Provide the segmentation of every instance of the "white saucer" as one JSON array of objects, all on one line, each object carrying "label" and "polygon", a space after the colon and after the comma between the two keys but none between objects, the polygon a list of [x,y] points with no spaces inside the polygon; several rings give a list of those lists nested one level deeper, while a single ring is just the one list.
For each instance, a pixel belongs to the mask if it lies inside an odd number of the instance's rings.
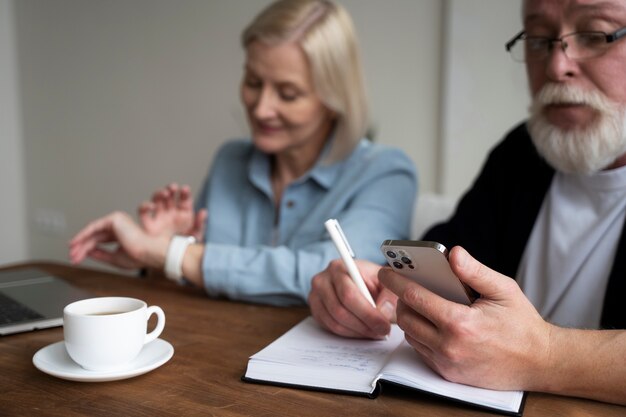
[{"label": "white saucer", "polygon": [[95,382],[111,381],[129,378],[146,373],[160,366],[165,363],[173,356],[174,350],[173,346],[168,342],[161,339],[156,339],[145,346],[137,357],[130,363],[126,369],[107,372],[93,371],[86,370],[72,360],[68,354],[65,347],[64,341],[57,342],[40,349],[33,357],[33,365],[43,372],[59,378],[76,381]]}]

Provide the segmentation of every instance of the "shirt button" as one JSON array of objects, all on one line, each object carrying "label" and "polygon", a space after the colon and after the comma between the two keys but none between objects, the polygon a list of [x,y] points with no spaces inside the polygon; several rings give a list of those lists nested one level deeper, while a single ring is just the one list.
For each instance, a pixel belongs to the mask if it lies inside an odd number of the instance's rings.
[{"label": "shirt button", "polygon": [[286,207],[289,208],[291,208],[295,206],[295,202],[292,200],[288,200],[286,203]]}]

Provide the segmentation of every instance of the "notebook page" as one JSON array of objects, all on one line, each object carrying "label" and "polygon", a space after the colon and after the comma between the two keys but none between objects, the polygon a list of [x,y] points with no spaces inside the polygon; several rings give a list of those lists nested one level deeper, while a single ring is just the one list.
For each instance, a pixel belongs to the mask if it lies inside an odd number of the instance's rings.
[{"label": "notebook page", "polygon": [[432,370],[424,363],[420,359],[418,355],[405,340],[398,348],[379,376],[379,378],[436,394],[487,407],[514,412],[519,411],[523,398],[523,391],[501,391],[485,389],[451,382],[444,379]]},{"label": "notebook page", "polygon": [[320,328],[311,316],[300,323],[262,350],[250,358],[245,377],[253,379],[321,388],[370,393],[374,390],[374,380],[390,355],[403,340],[403,332],[395,325],[388,339],[379,341],[343,338],[332,334]]}]

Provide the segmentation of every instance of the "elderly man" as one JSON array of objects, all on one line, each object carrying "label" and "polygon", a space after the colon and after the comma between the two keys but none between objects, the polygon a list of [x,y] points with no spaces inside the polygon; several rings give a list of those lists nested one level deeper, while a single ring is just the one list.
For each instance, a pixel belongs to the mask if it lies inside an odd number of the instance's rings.
[{"label": "elderly man", "polygon": [[423,237],[453,247],[449,259],[452,270],[465,283],[482,295],[470,307],[447,301],[387,268],[361,261],[358,265],[378,305],[373,309],[355,288],[341,263],[334,260],[325,271],[315,277],[309,301],[313,315],[319,323],[335,333],[350,337],[382,338],[395,317],[409,342],[428,365],[449,380],[488,388],[542,391],[626,404],[626,330],[626,311],[626,229],[626,69],[626,2],[622,0],[525,0],[523,4],[523,30],[505,45],[514,58],[525,62],[533,101],[529,121],[513,130],[491,153],[482,171],[448,222],[434,227]]}]

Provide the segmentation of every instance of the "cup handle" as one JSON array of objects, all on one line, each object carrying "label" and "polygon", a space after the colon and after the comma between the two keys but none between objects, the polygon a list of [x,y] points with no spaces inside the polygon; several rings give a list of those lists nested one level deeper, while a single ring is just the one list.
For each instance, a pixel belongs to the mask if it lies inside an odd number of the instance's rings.
[{"label": "cup handle", "polygon": [[156,306],[149,306],[146,311],[146,322],[152,314],[156,314],[158,319],[155,329],[151,332],[146,335],[144,341],[144,345],[156,339],[160,335],[164,328],[165,322],[165,316],[163,311],[160,307]]}]

